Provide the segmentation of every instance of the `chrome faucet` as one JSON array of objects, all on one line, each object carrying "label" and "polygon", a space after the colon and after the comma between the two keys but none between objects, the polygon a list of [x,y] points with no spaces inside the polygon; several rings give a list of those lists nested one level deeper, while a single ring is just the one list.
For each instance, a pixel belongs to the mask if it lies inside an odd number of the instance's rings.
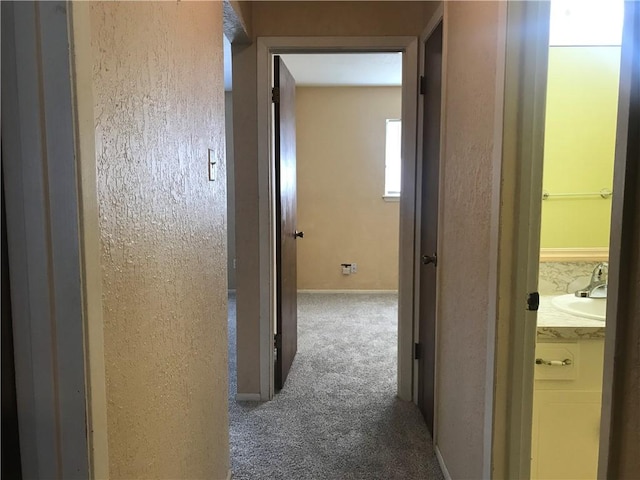
[{"label": "chrome faucet", "polygon": [[575,296],[586,298],[607,298],[608,270],[608,262],[601,262],[594,268],[589,285],[584,289],[579,290],[575,292]]}]

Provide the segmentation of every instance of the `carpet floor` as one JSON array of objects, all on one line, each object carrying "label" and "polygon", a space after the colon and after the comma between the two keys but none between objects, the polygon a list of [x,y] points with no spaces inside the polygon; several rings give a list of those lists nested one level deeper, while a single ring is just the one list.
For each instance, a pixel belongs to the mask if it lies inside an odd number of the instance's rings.
[{"label": "carpet floor", "polygon": [[298,352],[284,387],[271,402],[237,402],[234,397],[236,392],[235,315],[235,297],[229,299],[229,314],[230,435],[233,478],[237,480],[278,479],[296,480],[381,479],[443,479],[428,430],[417,407],[396,397],[397,334],[397,296],[393,294],[315,294],[298,295]]}]

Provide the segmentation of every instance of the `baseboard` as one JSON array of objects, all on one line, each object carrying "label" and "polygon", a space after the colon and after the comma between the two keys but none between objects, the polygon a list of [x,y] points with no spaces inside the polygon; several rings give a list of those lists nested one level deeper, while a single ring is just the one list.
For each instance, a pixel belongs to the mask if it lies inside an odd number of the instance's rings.
[{"label": "baseboard", "polygon": [[436,456],[437,459],[441,469],[446,480],[452,480],[452,478],[448,471],[440,451],[437,445],[434,445],[434,449]]},{"label": "baseboard", "polygon": [[261,401],[261,397],[259,393],[237,393],[235,397],[236,401]]},{"label": "baseboard", "polygon": [[340,290],[318,289],[299,289],[297,293],[322,294],[397,294],[399,290]]},{"label": "baseboard", "polygon": [[596,248],[540,248],[540,262],[574,262],[607,261],[609,256],[609,249],[606,247],[600,247]]},{"label": "baseboard", "polygon": [[230,468],[228,471],[228,473],[226,479],[227,480],[231,480],[232,478],[232,472]]}]

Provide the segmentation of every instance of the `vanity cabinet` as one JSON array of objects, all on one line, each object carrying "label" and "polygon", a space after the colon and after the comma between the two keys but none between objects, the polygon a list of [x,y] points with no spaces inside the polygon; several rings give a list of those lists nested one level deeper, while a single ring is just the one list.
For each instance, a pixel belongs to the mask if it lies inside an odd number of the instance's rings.
[{"label": "vanity cabinet", "polygon": [[548,361],[562,361],[569,360],[567,365],[536,365],[533,409],[531,478],[548,480],[557,479],[596,479],[598,458],[604,345],[604,337],[594,336],[582,339],[557,341],[538,341],[536,348],[536,357]]}]

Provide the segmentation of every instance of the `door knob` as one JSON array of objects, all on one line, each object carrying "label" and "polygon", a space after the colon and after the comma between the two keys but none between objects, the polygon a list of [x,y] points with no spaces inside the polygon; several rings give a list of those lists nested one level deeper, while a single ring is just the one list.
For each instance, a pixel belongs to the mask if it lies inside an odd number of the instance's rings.
[{"label": "door knob", "polygon": [[296,230],[294,235],[294,239],[296,237],[303,238],[304,236],[304,232],[302,231],[298,231]]},{"label": "door knob", "polygon": [[433,255],[423,255],[422,258],[422,264],[427,265],[432,263],[435,267],[437,264],[437,256],[435,252]]}]

